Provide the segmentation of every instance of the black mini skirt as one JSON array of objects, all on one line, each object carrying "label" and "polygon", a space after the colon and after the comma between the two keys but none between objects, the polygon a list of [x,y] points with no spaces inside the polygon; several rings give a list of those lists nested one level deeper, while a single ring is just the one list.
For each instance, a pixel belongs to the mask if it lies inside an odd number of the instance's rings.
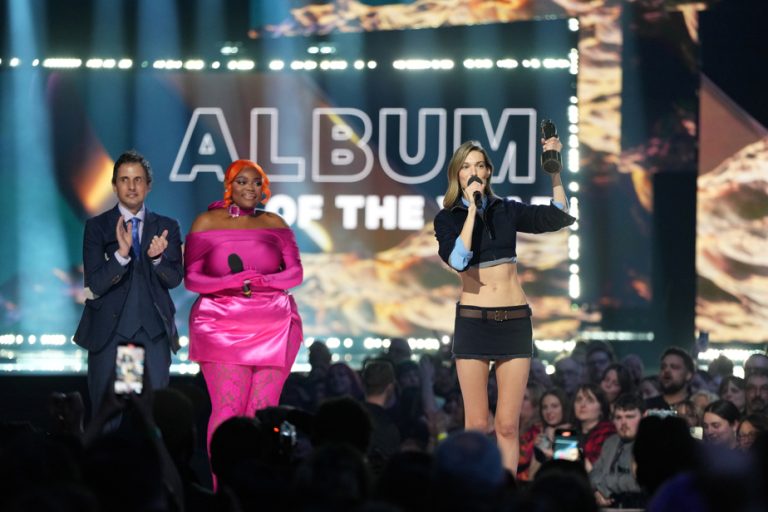
[{"label": "black mini skirt", "polygon": [[532,357],[533,349],[531,310],[529,305],[489,308],[457,304],[452,352],[455,358],[466,359],[494,360]]}]

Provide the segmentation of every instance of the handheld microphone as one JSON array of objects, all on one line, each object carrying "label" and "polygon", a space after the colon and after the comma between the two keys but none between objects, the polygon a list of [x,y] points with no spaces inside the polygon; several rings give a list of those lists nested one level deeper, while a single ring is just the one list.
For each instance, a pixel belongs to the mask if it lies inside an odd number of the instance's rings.
[{"label": "handheld microphone", "polygon": [[[541,164],[544,171],[549,174],[558,174],[562,169],[561,153],[556,150],[547,150],[542,152],[541,159]],[[549,119],[542,119],[541,126],[542,137],[546,140],[550,138],[557,137],[557,130],[555,124]]]},{"label": "handheld microphone", "polygon": [[[473,197],[477,210],[482,209],[482,194],[478,191],[473,192]],[[483,184],[482,180],[476,176],[471,176],[467,183],[468,186],[475,182]]]},{"label": "handheld microphone", "polygon": [[[244,268],[242,260],[237,254],[231,253],[228,257],[228,265],[232,273],[234,274],[242,272]],[[242,292],[246,297],[250,297],[252,293],[250,287],[250,282],[246,279],[243,284]]]}]

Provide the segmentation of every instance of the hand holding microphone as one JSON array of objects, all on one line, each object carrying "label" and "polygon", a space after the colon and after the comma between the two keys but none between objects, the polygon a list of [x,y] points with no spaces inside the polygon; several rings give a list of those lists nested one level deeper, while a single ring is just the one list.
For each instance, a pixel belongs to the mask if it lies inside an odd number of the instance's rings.
[{"label": "hand holding microphone", "polygon": [[[482,193],[479,191],[474,191],[473,196],[474,204],[478,210],[482,209]],[[484,185],[483,180],[476,176],[471,176],[467,182],[467,187],[474,183],[478,183]]]},{"label": "hand holding microphone", "polygon": [[[237,274],[243,272],[244,268],[242,260],[237,254],[231,253],[228,257],[228,265],[230,269],[233,274]],[[250,286],[250,280],[247,279],[243,281],[242,290],[243,296],[250,297],[252,293]]]}]

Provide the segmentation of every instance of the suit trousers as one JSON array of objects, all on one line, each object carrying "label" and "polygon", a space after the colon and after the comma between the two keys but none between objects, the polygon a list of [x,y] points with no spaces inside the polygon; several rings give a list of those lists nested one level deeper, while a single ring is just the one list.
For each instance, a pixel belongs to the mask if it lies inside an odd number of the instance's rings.
[{"label": "suit trousers", "polygon": [[127,338],[115,332],[104,348],[97,352],[89,350],[88,357],[88,385],[91,404],[91,417],[95,416],[103,400],[108,387],[113,381],[115,373],[117,349],[118,343],[129,342],[143,345],[145,349],[145,355],[144,370],[149,379],[149,385],[151,389],[158,389],[166,387],[169,382],[169,370],[171,362],[171,355],[170,344],[165,333],[151,340],[145,329],[141,328],[133,335]]}]

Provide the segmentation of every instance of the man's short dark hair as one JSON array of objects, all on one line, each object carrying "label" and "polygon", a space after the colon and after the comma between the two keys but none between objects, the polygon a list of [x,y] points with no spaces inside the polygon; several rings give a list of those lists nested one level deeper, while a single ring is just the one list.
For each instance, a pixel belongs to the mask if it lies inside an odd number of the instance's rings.
[{"label": "man's short dark hair", "polygon": [[134,149],[132,149],[121,154],[116,161],[113,167],[112,184],[115,186],[119,167],[124,164],[129,163],[137,163],[141,165],[145,171],[147,184],[151,183],[153,178],[151,166],[148,160]]},{"label": "man's short dark hair", "polygon": [[758,367],[751,370],[744,380],[745,384],[753,377],[768,377],[768,369],[766,368],[762,368]]},{"label": "man's short dark hair", "polygon": [[601,340],[592,340],[587,344],[586,353],[587,358],[594,353],[599,352],[605,352],[611,362],[615,361],[615,352],[610,344]]},{"label": "man's short dark hair", "polygon": [[614,412],[617,410],[629,411],[637,409],[639,410],[641,414],[644,412],[645,406],[644,400],[638,395],[634,393],[626,393],[619,396],[615,401],[613,405]]},{"label": "man's short dark hair", "polygon": [[362,379],[365,392],[366,395],[377,395],[382,393],[386,390],[387,386],[395,382],[395,375],[393,367],[389,361],[383,360],[374,360],[367,363],[364,368],[362,374]]},{"label": "man's short dark hair", "polygon": [[696,371],[695,365],[692,358],[688,352],[681,348],[672,346],[667,348],[663,353],[659,361],[663,361],[663,359],[669,355],[676,355],[682,359],[687,370],[693,375]]}]

